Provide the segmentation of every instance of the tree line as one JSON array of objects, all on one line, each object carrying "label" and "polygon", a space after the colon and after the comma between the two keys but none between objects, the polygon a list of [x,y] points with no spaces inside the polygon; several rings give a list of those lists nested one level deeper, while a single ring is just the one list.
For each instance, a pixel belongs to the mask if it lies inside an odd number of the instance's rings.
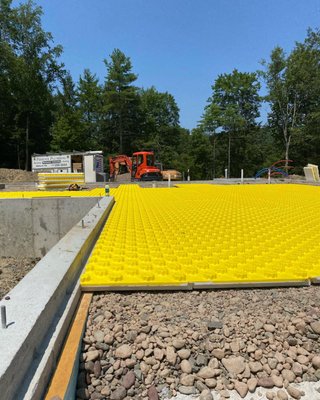
[{"label": "tree line", "polygon": [[[106,157],[115,154],[128,154],[140,150],[154,150],[157,158],[165,168],[179,169],[182,173],[190,170],[191,179],[210,179],[223,176],[226,167],[231,177],[238,177],[242,168],[247,176],[252,176],[259,169],[283,158],[294,160],[294,173],[300,173],[307,162],[318,163],[320,154],[320,69],[320,30],[308,30],[305,41],[296,43],[289,55],[280,47],[273,48],[269,60],[262,61],[260,70],[253,72],[241,72],[235,69],[232,73],[219,75],[212,84],[212,91],[197,127],[190,131],[181,127],[179,120],[179,108],[173,95],[167,92],[159,92],[155,87],[141,88],[136,85],[137,75],[134,71],[130,58],[119,49],[114,49],[111,55],[104,60],[106,75],[103,83],[87,68],[75,82],[60,59],[63,50],[61,46],[53,46],[53,36],[44,30],[41,23],[42,9],[30,0],[14,8],[11,0],[1,0],[0,5],[0,167],[30,169],[30,157],[32,153],[67,151],[81,151],[102,149]],[[268,108],[267,121],[261,122],[261,105]]]}]

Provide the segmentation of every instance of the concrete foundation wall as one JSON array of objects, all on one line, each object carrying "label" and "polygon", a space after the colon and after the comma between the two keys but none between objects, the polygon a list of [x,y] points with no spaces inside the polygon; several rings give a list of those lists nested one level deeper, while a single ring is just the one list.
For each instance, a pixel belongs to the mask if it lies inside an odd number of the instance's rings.
[{"label": "concrete foundation wall", "polygon": [[1,400],[43,400],[52,373],[58,359],[61,347],[75,308],[80,295],[79,276],[112,208],[114,201],[112,197],[104,197],[83,218],[84,224],[78,223],[64,236],[18,284],[12,291],[8,293],[8,298],[0,301],[0,306],[5,306],[7,314],[7,329],[0,329],[0,396]]},{"label": "concrete foundation wall", "polygon": [[0,256],[11,257],[43,257],[73,226],[81,220],[94,205],[101,199],[97,197],[60,197],[58,198],[9,199],[0,199]]}]

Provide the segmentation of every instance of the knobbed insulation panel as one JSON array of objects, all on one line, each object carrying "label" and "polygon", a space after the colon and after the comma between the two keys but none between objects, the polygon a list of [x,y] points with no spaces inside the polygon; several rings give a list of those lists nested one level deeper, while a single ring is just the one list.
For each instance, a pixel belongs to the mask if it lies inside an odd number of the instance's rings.
[{"label": "knobbed insulation panel", "polygon": [[168,285],[173,287],[193,283],[231,284],[252,283],[276,283],[297,282],[320,276],[320,187],[290,184],[258,185],[229,185],[223,186],[204,184],[192,184],[169,188],[141,188],[136,185],[122,185],[117,189],[113,189],[111,194],[115,196],[116,203],[97,242],[81,279],[81,284],[85,289],[95,288],[147,286],[157,288]]}]

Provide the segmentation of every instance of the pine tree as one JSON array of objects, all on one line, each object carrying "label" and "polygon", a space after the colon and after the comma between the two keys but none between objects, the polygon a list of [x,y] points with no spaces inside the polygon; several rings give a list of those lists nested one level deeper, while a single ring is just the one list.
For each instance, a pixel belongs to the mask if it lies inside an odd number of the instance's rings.
[{"label": "pine tree", "polygon": [[137,77],[132,71],[132,65],[130,59],[120,49],[115,49],[110,57],[111,61],[104,60],[107,70],[107,75],[104,90],[104,103],[103,107],[105,132],[104,143],[110,152],[126,153],[130,153],[132,149],[132,142],[136,137],[139,132],[139,98],[136,87],[132,85],[136,81]]}]

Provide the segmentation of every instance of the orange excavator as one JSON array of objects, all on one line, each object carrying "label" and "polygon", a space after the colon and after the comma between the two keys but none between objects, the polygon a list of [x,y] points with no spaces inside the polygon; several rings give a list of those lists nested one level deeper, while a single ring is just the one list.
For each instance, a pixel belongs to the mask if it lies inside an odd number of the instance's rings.
[{"label": "orange excavator", "polygon": [[162,180],[162,176],[161,172],[159,168],[155,167],[155,160],[154,153],[150,151],[141,151],[133,153],[131,158],[125,155],[119,155],[109,158],[110,176],[111,180],[115,181],[118,175],[124,172],[130,173],[132,181],[136,180],[141,181],[158,181]]}]

